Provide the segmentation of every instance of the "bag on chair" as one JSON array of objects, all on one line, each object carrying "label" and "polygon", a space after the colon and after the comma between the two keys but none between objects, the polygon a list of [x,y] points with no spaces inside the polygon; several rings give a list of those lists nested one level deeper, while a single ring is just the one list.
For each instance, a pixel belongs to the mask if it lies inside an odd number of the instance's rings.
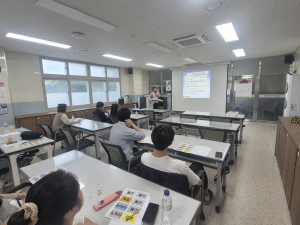
[{"label": "bag on chair", "polygon": [[43,137],[43,135],[41,133],[37,132],[27,131],[23,131],[25,132],[22,132],[20,136],[21,136],[22,140],[26,140],[37,139]]}]

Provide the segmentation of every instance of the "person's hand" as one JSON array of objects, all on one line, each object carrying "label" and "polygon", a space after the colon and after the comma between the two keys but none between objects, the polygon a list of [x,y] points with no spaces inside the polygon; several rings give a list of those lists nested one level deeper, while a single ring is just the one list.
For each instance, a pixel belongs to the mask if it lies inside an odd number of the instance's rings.
[{"label": "person's hand", "polygon": [[81,121],[81,119],[78,119],[77,122],[80,123]]},{"label": "person's hand", "polygon": [[25,193],[18,193],[17,196],[18,198],[24,202],[25,202],[25,201],[27,194]]},{"label": "person's hand", "polygon": [[127,119],[125,122],[127,126],[133,127],[132,126],[135,124],[130,120],[132,119]]}]

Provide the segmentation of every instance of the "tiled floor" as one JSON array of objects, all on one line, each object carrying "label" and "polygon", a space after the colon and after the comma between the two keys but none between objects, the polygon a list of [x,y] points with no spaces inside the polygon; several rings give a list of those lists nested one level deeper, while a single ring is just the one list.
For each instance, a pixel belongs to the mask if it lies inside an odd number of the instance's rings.
[{"label": "tiled floor", "polygon": [[[277,124],[255,123],[245,123],[243,143],[238,148],[238,154],[234,165],[230,166],[230,174],[227,175],[227,184],[226,193],[223,193],[221,199],[221,210],[218,215],[215,211],[215,203],[214,198],[209,206],[204,205],[204,211],[206,218],[204,222],[197,219],[197,224],[210,225],[218,224],[225,225],[246,224],[287,225],[291,224],[280,176],[276,160],[274,154]],[[209,179],[209,186],[215,194],[216,186],[213,181],[213,177],[216,175],[216,171],[211,169],[206,169]],[[88,154],[95,157],[95,152],[94,147],[86,149]],[[102,160],[107,162],[107,156],[103,149],[101,149],[101,156]],[[35,156],[34,162],[39,161]],[[58,150],[57,154],[64,151]],[[21,181],[26,181],[23,177]]]}]

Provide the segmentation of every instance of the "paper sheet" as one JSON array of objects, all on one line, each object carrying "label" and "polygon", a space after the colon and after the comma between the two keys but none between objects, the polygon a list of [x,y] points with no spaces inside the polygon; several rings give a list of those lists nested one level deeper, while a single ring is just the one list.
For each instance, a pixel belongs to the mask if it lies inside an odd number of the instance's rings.
[{"label": "paper sheet", "polygon": [[189,153],[202,156],[207,156],[211,150],[212,149],[204,146],[202,146],[194,145],[186,143],[182,143],[174,150],[183,152],[188,153]]},{"label": "paper sheet", "polygon": [[144,143],[153,144],[151,137],[146,137],[142,140],[138,141],[140,143]]}]

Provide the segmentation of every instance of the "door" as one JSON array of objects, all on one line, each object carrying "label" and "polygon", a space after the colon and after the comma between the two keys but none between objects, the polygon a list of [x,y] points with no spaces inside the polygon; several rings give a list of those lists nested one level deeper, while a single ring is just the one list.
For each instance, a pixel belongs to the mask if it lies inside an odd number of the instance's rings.
[{"label": "door", "polygon": [[253,75],[242,75],[244,76],[239,76],[233,77],[232,84],[232,95],[231,108],[233,111],[237,111],[243,114],[245,114],[245,119],[252,121],[255,120],[256,113],[255,106],[255,93],[257,80],[257,76]]}]

